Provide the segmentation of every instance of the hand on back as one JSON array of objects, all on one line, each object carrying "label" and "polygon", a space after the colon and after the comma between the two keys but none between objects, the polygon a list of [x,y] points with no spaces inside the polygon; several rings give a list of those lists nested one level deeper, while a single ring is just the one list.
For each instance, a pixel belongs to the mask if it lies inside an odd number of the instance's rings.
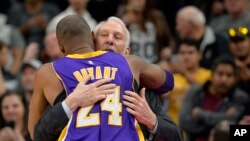
[{"label": "hand on back", "polygon": [[83,81],[79,83],[71,94],[67,97],[65,101],[66,103],[70,108],[73,112],[76,108],[81,107],[87,107],[93,105],[97,102],[106,98],[106,95],[114,93],[116,85],[114,84],[112,84],[108,83],[112,81],[112,79],[102,79],[95,82],[91,84],[86,84],[90,79],[89,75],[88,77],[84,77]]}]

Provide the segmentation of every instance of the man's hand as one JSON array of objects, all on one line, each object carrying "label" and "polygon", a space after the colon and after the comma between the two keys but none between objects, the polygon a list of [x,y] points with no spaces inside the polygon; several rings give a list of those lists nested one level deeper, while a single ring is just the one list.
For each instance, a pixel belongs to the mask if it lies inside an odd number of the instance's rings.
[{"label": "man's hand", "polygon": [[145,88],[143,88],[140,92],[140,97],[137,93],[130,91],[125,91],[124,100],[123,104],[127,106],[127,111],[133,115],[135,116],[136,120],[142,124],[146,125],[148,129],[152,130],[155,128],[157,119],[156,116],[150,108],[145,98]]},{"label": "man's hand", "polygon": [[114,84],[106,84],[112,81],[112,79],[103,79],[99,80],[94,83],[86,85],[86,83],[90,80],[90,76],[88,76],[84,78],[82,82],[80,82],[74,90],[65,100],[66,104],[73,113],[75,109],[79,107],[86,107],[94,104],[98,101],[102,100],[106,98],[107,94],[111,94],[115,92],[116,85]]}]

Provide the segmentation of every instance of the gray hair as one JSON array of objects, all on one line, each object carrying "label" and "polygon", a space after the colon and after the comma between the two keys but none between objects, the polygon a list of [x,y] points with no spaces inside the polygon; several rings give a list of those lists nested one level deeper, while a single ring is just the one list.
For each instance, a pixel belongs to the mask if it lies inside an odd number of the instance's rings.
[{"label": "gray hair", "polygon": [[198,7],[192,6],[188,6],[181,8],[178,12],[177,14],[180,15],[182,15],[184,19],[188,20],[192,22],[196,25],[201,26],[205,25],[206,21],[206,19],[202,11],[197,8]]},{"label": "gray hair", "polygon": [[95,27],[94,31],[94,35],[97,35],[97,33],[104,24],[110,21],[112,21],[122,26],[122,27],[125,31],[126,39],[126,47],[129,47],[130,41],[130,34],[125,24],[121,19],[117,17],[112,16],[110,17],[105,21],[99,22],[97,26]]}]

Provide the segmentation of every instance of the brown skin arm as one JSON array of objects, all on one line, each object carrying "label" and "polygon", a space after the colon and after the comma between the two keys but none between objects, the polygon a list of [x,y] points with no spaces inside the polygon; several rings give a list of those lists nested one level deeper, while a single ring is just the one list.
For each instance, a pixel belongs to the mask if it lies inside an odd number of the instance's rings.
[{"label": "brown skin arm", "polygon": [[45,79],[46,84],[44,88],[44,94],[47,100],[50,104],[51,105],[53,105],[56,98],[64,88],[61,82],[58,77],[57,77],[55,72],[52,66],[52,64],[48,64],[48,66],[46,70],[46,78],[44,77],[46,80]]},{"label": "brown skin arm", "polygon": [[36,124],[40,118],[45,109],[48,104],[48,102],[52,105],[54,101],[57,96],[62,90],[63,88],[60,82],[56,76],[51,65],[52,64],[45,64],[38,70],[35,77],[35,81],[33,94],[30,102],[29,113],[28,127],[30,134],[31,138],[34,139],[34,128]]},{"label": "brown skin arm", "polygon": [[139,81],[140,83],[140,85],[144,86],[144,87],[153,89],[156,88],[160,87],[165,82],[166,76],[164,70],[162,69],[158,66],[157,65],[148,63],[143,59],[134,55],[130,55],[128,56],[127,57],[128,63],[129,63],[132,70],[134,74],[134,76],[138,83]]}]

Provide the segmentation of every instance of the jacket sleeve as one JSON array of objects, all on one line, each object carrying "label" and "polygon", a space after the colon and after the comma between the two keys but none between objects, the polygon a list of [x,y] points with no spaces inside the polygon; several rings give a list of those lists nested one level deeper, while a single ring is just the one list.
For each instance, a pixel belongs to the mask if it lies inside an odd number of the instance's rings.
[{"label": "jacket sleeve", "polygon": [[34,141],[53,141],[57,140],[60,135],[60,134],[63,129],[67,124],[69,119],[68,118],[62,106],[61,101],[54,106],[53,107],[49,106],[47,108],[41,119],[38,122],[35,127]]},{"label": "jacket sleeve", "polygon": [[167,114],[163,115],[157,114],[158,126],[158,128],[156,134],[157,138],[164,140],[176,141],[180,141],[184,140],[182,138],[182,133],[180,128],[166,115]]},{"label": "jacket sleeve", "polygon": [[207,127],[202,124],[200,124],[200,122],[197,118],[193,118],[191,115],[193,108],[194,108],[199,105],[197,103],[198,97],[199,94],[200,96],[199,90],[200,92],[201,87],[197,86],[192,86],[187,93],[186,96],[183,101],[182,104],[179,115],[180,119],[180,125],[182,129],[188,133],[193,134],[197,134],[203,132],[206,128]]},{"label": "jacket sleeve", "polygon": [[151,92],[147,93],[146,94],[146,99],[149,104],[149,105],[155,114],[156,114],[158,122],[158,126],[155,134],[153,138],[153,140],[162,139],[162,140],[177,141],[182,141],[182,136],[181,129],[167,116],[166,111],[162,111],[162,106],[160,100],[160,96],[155,94]]},{"label": "jacket sleeve", "polygon": [[[244,112],[246,107],[244,106],[247,104],[248,100],[248,95],[243,92],[239,90],[235,90],[235,92],[231,102],[229,102],[230,104],[227,108],[222,111],[217,112],[213,112],[202,110],[197,114],[197,118],[199,118],[202,122],[204,124],[208,126],[213,126],[217,124],[219,122],[223,120],[228,120],[233,122],[237,122],[237,121],[243,113]],[[228,108],[230,110],[231,108],[231,112],[229,113],[227,113]],[[228,99],[227,100],[228,102]]]},{"label": "jacket sleeve", "polygon": [[67,124],[69,120],[64,110],[62,105],[62,101],[66,98],[66,92],[64,91],[62,91],[56,99],[54,103],[54,106],[48,106],[46,110],[38,122],[35,126],[34,139],[36,141],[54,141],[58,139],[62,130]]}]

